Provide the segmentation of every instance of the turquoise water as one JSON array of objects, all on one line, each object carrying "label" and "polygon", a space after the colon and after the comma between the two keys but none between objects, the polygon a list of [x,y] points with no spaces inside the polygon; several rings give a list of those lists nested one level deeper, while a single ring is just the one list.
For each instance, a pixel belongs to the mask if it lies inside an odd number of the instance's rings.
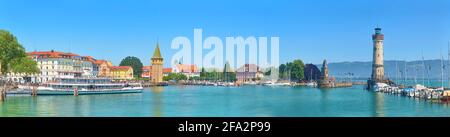
[{"label": "turquoise water", "polygon": [[98,95],[68,96],[39,96],[35,97],[27,96],[8,96],[6,102],[0,102],[0,116],[34,116],[42,117],[61,116],[102,117],[106,116],[119,117],[129,116],[134,117],[242,117],[351,117],[365,117],[432,116],[450,116],[450,107],[446,104],[441,104],[400,96],[366,91],[363,86],[356,86],[348,88],[323,89],[303,87],[276,87],[254,86],[228,87],[183,86],[169,86],[145,89],[143,93],[127,94]]}]

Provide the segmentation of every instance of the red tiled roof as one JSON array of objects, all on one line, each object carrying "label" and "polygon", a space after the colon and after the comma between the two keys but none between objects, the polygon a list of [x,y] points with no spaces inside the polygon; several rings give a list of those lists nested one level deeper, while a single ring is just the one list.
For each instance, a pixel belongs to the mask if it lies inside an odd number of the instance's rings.
[{"label": "red tiled roof", "polygon": [[[150,77],[151,75],[151,70],[152,66],[144,66],[142,67],[143,73],[142,71],[141,77]],[[163,73],[170,73],[172,72],[172,68],[163,68]]]},{"label": "red tiled roof", "polygon": [[132,67],[130,66],[112,66],[111,69],[114,70],[125,70],[132,69]]},{"label": "red tiled roof", "polygon": [[96,60],[94,63],[98,65],[102,64],[103,63],[108,62],[105,60]]},{"label": "red tiled roof", "polygon": [[70,56],[79,56],[78,54],[68,53],[53,51],[40,51],[38,52],[30,52],[27,54],[32,55],[41,55],[56,56],[63,56],[61,55]]},{"label": "red tiled roof", "polygon": [[[143,66],[142,69],[143,71],[147,71],[150,72],[152,68],[152,66]],[[171,73],[172,72],[172,68],[163,68],[163,73]]]},{"label": "red tiled roof", "polygon": [[64,53],[61,55],[72,56],[80,56],[78,54],[68,53]]},{"label": "red tiled roof", "polygon": [[82,58],[83,58],[83,60],[91,61],[91,62],[95,63],[95,59],[91,56],[81,56],[77,54],[72,53],[68,53],[55,51],[37,51],[33,52],[28,52],[27,54],[30,56],[36,56],[38,58],[69,58],[73,57],[78,56]]},{"label": "red tiled roof", "polygon": [[171,73],[172,72],[172,68],[163,68],[163,73]]},{"label": "red tiled roof", "polygon": [[142,70],[151,70],[152,67],[150,66],[144,66],[143,65]]}]

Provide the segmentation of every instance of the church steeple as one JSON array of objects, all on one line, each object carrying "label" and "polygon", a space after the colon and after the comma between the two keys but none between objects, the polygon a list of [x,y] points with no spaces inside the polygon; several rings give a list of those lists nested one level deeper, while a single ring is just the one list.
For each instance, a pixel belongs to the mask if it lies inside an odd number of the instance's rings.
[{"label": "church steeple", "polygon": [[161,82],[163,82],[163,58],[161,54],[159,46],[159,42],[157,42],[156,47],[154,51],[154,53],[151,59],[151,65],[152,63],[151,72],[151,81],[153,84],[157,84]]},{"label": "church steeple", "polygon": [[154,53],[152,58],[162,58],[160,51],[159,44],[159,42],[157,42],[156,49],[155,47]]}]

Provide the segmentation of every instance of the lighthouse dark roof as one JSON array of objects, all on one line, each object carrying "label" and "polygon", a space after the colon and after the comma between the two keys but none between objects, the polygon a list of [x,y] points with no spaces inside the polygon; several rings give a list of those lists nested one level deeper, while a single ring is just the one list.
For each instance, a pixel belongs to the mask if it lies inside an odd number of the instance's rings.
[{"label": "lighthouse dark roof", "polygon": [[381,32],[381,28],[377,27],[375,29],[375,34],[372,35],[372,39],[375,40],[384,40],[384,36]]}]

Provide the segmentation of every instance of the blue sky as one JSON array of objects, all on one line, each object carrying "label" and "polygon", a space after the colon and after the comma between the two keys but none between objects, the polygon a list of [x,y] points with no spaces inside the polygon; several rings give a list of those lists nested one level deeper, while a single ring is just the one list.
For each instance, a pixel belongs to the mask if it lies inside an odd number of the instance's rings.
[{"label": "blue sky", "polygon": [[217,36],[223,39],[228,36],[253,36],[280,37],[280,63],[299,58],[306,63],[321,63],[324,58],[330,62],[353,61],[371,61],[372,51],[371,35],[375,26],[381,26],[385,35],[385,59],[417,60],[421,58],[422,50],[426,59],[438,59],[442,48],[444,55],[447,49],[447,43],[450,39],[450,1],[446,0],[338,0],[263,0],[253,1],[231,0],[193,0],[189,1],[175,0],[146,1],[140,0],[0,0],[0,29],[10,30],[19,40],[28,51],[41,50],[49,50],[68,51],[82,55],[89,55],[96,58],[110,60],[117,65],[122,58],[130,55],[139,57],[144,65],[148,65],[157,40],[160,42],[162,53],[165,58],[165,65],[168,66],[170,58],[177,50],[170,49],[171,40],[177,36],[188,36],[193,43],[193,28],[202,28],[204,37]]}]

